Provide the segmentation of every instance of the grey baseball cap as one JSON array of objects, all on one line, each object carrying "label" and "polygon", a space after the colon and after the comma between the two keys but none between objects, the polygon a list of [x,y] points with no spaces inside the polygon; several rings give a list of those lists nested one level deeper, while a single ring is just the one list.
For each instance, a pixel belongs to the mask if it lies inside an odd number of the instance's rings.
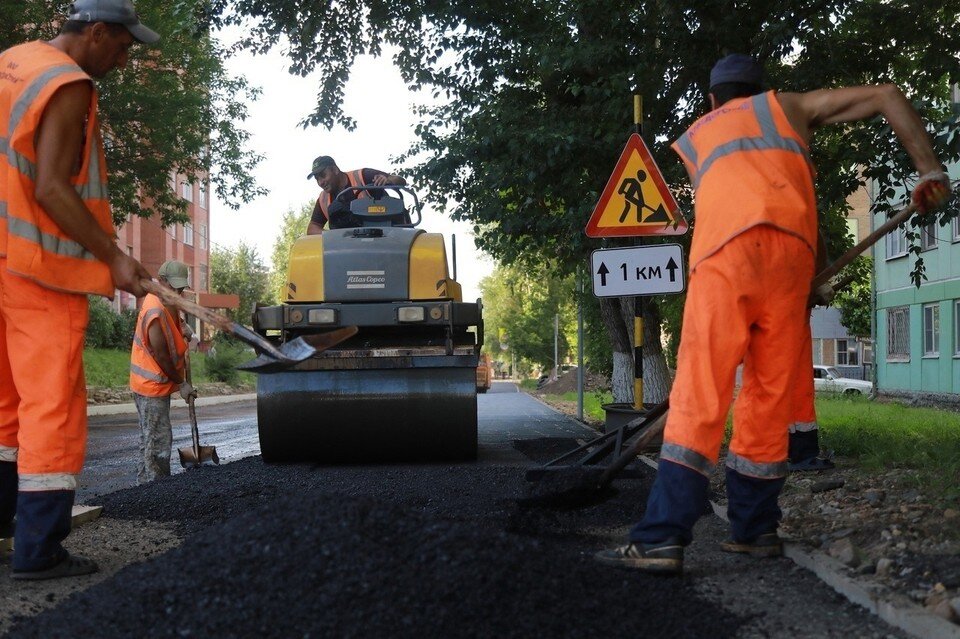
[{"label": "grey baseball cap", "polygon": [[186,288],[189,286],[187,265],[182,262],[174,260],[168,260],[162,264],[158,272],[158,276],[165,278],[170,285],[176,289]]},{"label": "grey baseball cap", "polygon": [[141,23],[134,6],[130,0],[77,0],[71,4],[68,13],[68,20],[93,23],[98,22],[121,24],[125,26],[135,39],[142,43],[149,44],[156,43],[161,36]]},{"label": "grey baseball cap", "polygon": [[328,166],[334,165],[336,164],[332,157],[328,156],[319,156],[313,160],[311,173],[306,178],[311,179],[318,173]]}]

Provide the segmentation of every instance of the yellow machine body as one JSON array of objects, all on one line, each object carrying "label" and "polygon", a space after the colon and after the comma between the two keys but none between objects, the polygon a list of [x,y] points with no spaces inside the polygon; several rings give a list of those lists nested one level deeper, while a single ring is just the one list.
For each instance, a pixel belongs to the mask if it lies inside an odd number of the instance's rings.
[{"label": "yellow machine body", "polygon": [[[457,302],[462,302],[462,286],[449,276],[447,257],[443,235],[435,233],[422,233],[413,241],[409,256],[409,300],[447,299]],[[288,302],[325,302],[324,285],[323,235],[307,235],[298,239],[291,248],[286,291]]]}]

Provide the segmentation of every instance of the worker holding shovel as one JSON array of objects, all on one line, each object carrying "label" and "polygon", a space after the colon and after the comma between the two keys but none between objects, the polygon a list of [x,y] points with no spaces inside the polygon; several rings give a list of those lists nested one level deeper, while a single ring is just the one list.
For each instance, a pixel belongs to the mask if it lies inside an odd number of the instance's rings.
[{"label": "worker holding shovel", "polygon": [[750,56],[735,54],[721,59],[710,72],[709,96],[711,111],[695,122],[673,146],[685,163],[694,187],[697,225],[692,242],[689,283],[677,367],[657,474],[642,520],[631,529],[628,545],[597,553],[597,561],[652,572],[681,573],[684,547],[691,542],[693,526],[706,507],[710,476],[717,464],[738,365],[743,361],[743,383],[734,408],[734,430],[726,460],[726,482],[732,538],[722,549],[757,556],[774,556],[783,552],[777,530],[781,513],[777,501],[787,473],[788,425],[794,417],[791,396],[808,326],[807,305],[817,243],[817,215],[808,142],[813,131],[822,125],[855,121],[883,115],[909,154],[920,175],[911,201],[921,213],[943,205],[951,188],[919,115],[896,86],[865,86],[801,93],[762,91],[762,69]]},{"label": "worker holding shovel", "polygon": [[0,198],[0,535],[16,521],[12,577],[16,579],[35,580],[90,574],[98,569],[94,561],[67,553],[61,543],[70,533],[72,507],[84,459],[87,429],[85,384],[82,359],[85,328],[88,320],[88,293],[112,298],[117,288],[142,296],[141,279],[150,277],[141,264],[117,248],[108,194],[107,173],[94,81],[127,64],[129,48],[136,42],[155,43],[160,37],[141,23],[130,0],[75,0],[63,21],[60,34],[51,40],[23,43],[0,53]]},{"label": "worker holding shovel", "polygon": [[[184,333],[185,324],[181,319],[177,308],[164,304],[159,297],[149,294],[144,298],[137,322],[131,352],[130,385],[138,412],[141,435],[140,456],[138,460],[137,483],[141,484],[169,474],[172,440],[172,428],[170,420],[171,395],[178,392],[185,402],[196,396],[196,392],[186,378],[187,337]],[[157,279],[161,285],[181,295],[188,286],[188,269],[184,263],[170,259],[161,266]]]}]

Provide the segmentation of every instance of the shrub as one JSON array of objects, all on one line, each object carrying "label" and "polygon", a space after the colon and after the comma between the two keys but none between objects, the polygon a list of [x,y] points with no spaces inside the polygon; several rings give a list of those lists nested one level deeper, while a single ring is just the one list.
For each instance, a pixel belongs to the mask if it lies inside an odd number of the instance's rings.
[{"label": "shrub", "polygon": [[138,314],[136,310],[132,309],[123,309],[120,314],[115,314],[114,319],[113,330],[111,338],[111,347],[120,350],[125,350],[130,349],[135,331]]},{"label": "shrub", "polygon": [[109,304],[104,298],[97,296],[89,296],[89,318],[85,340],[85,346],[96,348],[112,348],[115,314]]},{"label": "shrub", "polygon": [[239,364],[251,358],[250,354],[242,347],[218,334],[214,339],[212,348],[206,354],[204,365],[206,374],[210,379],[235,385],[239,378],[239,372],[235,367]]}]

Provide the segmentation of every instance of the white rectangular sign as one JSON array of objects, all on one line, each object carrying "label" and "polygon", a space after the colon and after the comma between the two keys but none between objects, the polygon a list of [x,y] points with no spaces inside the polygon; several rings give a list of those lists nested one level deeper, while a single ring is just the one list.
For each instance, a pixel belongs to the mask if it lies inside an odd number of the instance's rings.
[{"label": "white rectangular sign", "polygon": [[669,294],[682,293],[685,287],[685,282],[682,247],[678,244],[658,244],[654,245],[595,250],[591,256],[591,269],[594,295],[598,297],[618,297]]}]

